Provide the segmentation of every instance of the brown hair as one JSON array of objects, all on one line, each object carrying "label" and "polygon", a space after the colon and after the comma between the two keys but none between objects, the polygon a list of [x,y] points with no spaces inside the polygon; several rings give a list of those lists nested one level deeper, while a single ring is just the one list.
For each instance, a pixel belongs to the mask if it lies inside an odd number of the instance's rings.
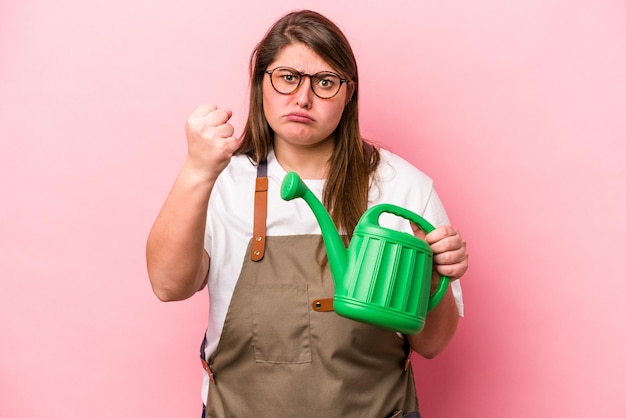
[{"label": "brown hair", "polygon": [[378,150],[361,137],[358,118],[358,78],[357,63],[350,45],[345,36],[335,24],[325,17],[313,11],[305,10],[290,13],[281,18],[272,26],[252,53],[249,66],[251,87],[248,119],[243,134],[242,143],[236,154],[246,154],[257,163],[266,159],[272,145],[274,134],[265,117],[263,107],[263,81],[267,67],[277,56],[284,47],[296,43],[302,43],[311,49],[331,66],[338,73],[350,81],[353,92],[350,100],[346,105],[341,119],[335,131],[335,146],[329,165],[329,172],[323,195],[324,206],[328,209],[339,231],[350,237],[362,213],[367,209],[367,205],[370,176],[377,166],[380,158]]}]

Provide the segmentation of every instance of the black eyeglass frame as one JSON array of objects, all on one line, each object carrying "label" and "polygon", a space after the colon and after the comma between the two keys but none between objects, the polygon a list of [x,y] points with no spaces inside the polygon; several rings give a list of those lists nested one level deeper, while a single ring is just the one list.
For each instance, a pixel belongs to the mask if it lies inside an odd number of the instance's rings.
[{"label": "black eyeglass frame", "polygon": [[[270,82],[275,91],[280,94],[285,95],[289,95],[295,92],[299,88],[303,81],[304,77],[308,76],[311,81],[310,85],[311,89],[315,95],[321,99],[330,99],[336,96],[341,90],[341,86],[345,83],[347,84],[349,80],[341,77],[340,75],[334,72],[330,71],[321,71],[317,73],[311,75],[306,73],[301,72],[291,67],[284,66],[280,66],[274,68],[270,70],[265,70],[265,73],[270,76]],[[320,96],[314,89],[313,84],[313,78],[321,74],[329,74],[335,76],[339,79],[339,86],[336,92],[332,96],[326,97]],[[276,70],[287,70],[295,74],[299,75],[299,79],[298,83],[293,90],[287,93],[281,92],[275,87],[273,82],[272,75]]]}]

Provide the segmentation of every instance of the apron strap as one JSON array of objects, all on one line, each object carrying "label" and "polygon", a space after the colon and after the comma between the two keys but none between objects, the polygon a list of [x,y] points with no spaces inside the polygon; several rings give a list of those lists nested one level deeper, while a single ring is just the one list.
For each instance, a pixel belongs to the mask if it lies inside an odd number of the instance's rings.
[{"label": "apron strap", "polygon": [[253,236],[251,252],[251,260],[256,262],[261,260],[264,256],[266,236],[267,203],[268,191],[267,163],[265,159],[257,165],[257,173],[254,204],[254,215]]}]

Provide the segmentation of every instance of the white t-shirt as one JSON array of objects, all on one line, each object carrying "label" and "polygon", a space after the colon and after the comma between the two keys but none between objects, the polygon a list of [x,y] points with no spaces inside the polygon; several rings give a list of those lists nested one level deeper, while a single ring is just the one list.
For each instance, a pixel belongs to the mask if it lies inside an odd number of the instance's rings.
[{"label": "white t-shirt", "polygon": [[[215,185],[209,202],[205,241],[205,248],[211,258],[208,286],[210,301],[208,324],[206,335],[205,359],[209,357],[217,347],[233,292],[241,270],[248,244],[252,236],[255,186],[257,170],[245,155],[240,155],[232,158],[230,163],[220,175]],[[381,159],[374,182],[370,188],[369,197],[369,206],[381,203],[391,203],[417,213],[436,227],[449,223],[445,210],[433,187],[432,179],[398,156],[381,148]],[[280,196],[281,183],[286,173],[272,153],[268,155],[268,203],[266,227],[268,236],[311,234],[322,234],[319,225],[311,209],[303,199],[284,201]],[[406,220],[391,214],[382,214],[380,224],[390,228],[411,233],[410,223]],[[321,200],[325,180],[304,180],[310,190]],[[460,283],[457,279],[451,285],[460,315],[463,316],[463,303]],[[208,376],[205,372],[202,393],[206,395],[209,383]]]}]

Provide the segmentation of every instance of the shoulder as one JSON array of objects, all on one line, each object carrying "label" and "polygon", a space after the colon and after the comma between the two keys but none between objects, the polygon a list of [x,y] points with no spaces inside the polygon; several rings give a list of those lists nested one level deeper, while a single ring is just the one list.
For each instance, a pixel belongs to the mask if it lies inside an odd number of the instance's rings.
[{"label": "shoulder", "polygon": [[382,184],[399,182],[404,187],[411,185],[413,187],[425,188],[429,189],[433,187],[433,181],[429,176],[403,158],[392,152],[380,147],[380,162],[377,169],[375,182],[379,182]]},{"label": "shoulder", "polygon": [[[385,149],[380,149],[380,162],[376,172],[371,181],[369,196],[369,206],[381,203],[390,203],[408,209],[421,216],[436,226],[448,223],[445,210],[435,190],[433,180],[426,174],[403,158]],[[401,228],[397,225],[396,229]]]}]

